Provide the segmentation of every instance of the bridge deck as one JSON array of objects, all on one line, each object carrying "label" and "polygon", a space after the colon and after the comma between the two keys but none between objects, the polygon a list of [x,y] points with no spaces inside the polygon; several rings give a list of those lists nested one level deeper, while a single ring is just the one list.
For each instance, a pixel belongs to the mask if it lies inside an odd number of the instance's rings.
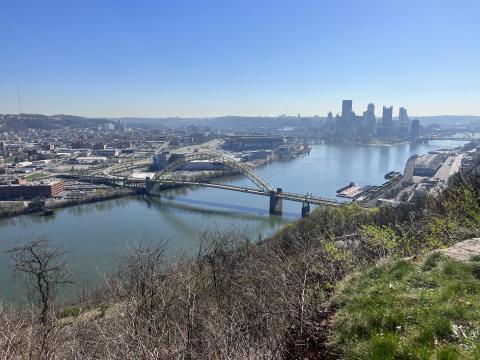
[{"label": "bridge deck", "polygon": [[[232,185],[219,184],[207,182],[184,181],[178,180],[162,180],[161,184],[193,186],[198,186],[222,189],[263,196],[270,196],[270,192],[257,189],[243,187]],[[345,204],[336,200],[327,198],[296,193],[288,192],[281,192],[274,195],[277,197],[285,200],[297,202],[307,203],[315,205],[324,205],[337,206]],[[82,175],[64,174],[64,177],[69,178],[74,178],[80,181],[90,182],[105,183],[111,182],[112,183],[119,182],[126,186],[138,185],[146,183],[143,179],[126,178],[111,176],[94,176]]]},{"label": "bridge deck", "polygon": [[[189,186],[201,186],[206,187],[223,189],[258,195],[266,196],[270,196],[270,193],[268,192],[256,189],[242,187],[231,185],[227,185],[204,182],[178,181],[166,180],[161,183],[168,184],[179,184]],[[276,194],[276,196],[285,200],[297,202],[308,203],[316,205],[329,205],[336,206],[341,205],[344,203],[335,200],[322,197],[314,196],[307,196],[303,194],[288,192],[281,192]]]}]

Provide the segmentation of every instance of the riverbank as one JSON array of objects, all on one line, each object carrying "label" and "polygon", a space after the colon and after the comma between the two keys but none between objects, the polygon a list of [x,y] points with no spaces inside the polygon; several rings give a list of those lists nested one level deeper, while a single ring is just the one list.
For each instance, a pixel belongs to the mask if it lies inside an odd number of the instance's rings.
[{"label": "riverbank", "polygon": [[8,218],[23,215],[36,214],[41,213],[47,210],[51,210],[85,204],[104,201],[134,195],[139,195],[144,193],[143,189],[114,188],[105,191],[101,194],[99,194],[84,196],[72,199],[50,199],[38,201],[16,201],[0,202],[0,218]]},{"label": "riverbank", "polygon": [[330,143],[339,144],[337,143],[349,144],[369,146],[384,146],[388,147],[391,146],[395,146],[407,144],[416,144],[416,142],[408,140],[390,140],[390,141],[378,139],[368,140],[369,141],[357,140],[359,141],[354,140],[338,139],[333,138],[331,139],[324,139],[319,142],[312,142],[313,144],[326,143]]},{"label": "riverbank", "polygon": [[[101,194],[83,196],[73,199],[51,199],[36,201],[0,201],[0,218],[5,218],[29,214],[40,213],[44,211],[90,203],[104,201],[132,195],[144,194],[144,189],[134,189],[115,187],[108,190],[104,190]],[[310,148],[308,146],[297,149],[287,157],[278,157],[274,156],[263,159],[254,160],[247,163],[252,168],[260,167],[276,161],[283,161],[290,160],[309,153]],[[219,172],[202,172],[192,176],[192,180],[210,180],[238,175],[242,173],[230,170]],[[186,186],[181,184],[177,185],[168,185],[163,187],[163,189],[171,189]],[[43,176],[46,177],[54,177],[54,175]]]}]

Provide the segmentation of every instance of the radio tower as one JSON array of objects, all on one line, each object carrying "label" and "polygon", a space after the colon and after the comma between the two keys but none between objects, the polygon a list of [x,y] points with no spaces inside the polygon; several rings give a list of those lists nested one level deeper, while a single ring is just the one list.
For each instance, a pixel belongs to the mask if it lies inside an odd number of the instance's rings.
[{"label": "radio tower", "polygon": [[21,117],[22,112],[21,110],[20,93],[19,82],[17,79],[17,96],[18,104],[19,116]]}]

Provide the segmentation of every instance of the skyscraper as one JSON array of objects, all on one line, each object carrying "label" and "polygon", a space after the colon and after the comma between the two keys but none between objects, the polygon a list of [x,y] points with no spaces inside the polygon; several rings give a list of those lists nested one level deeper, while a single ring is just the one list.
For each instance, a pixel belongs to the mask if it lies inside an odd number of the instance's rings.
[{"label": "skyscraper", "polygon": [[384,106],[383,108],[382,125],[382,126],[391,128],[392,126],[393,128],[393,106],[388,107]]},{"label": "skyscraper", "polygon": [[352,114],[352,109],[353,101],[351,100],[343,100],[342,103],[342,117],[345,119],[349,118]]},{"label": "skyscraper", "polygon": [[373,103],[369,103],[367,107],[367,112],[374,115],[375,109],[375,107]]},{"label": "skyscraper", "polygon": [[400,127],[406,128],[410,128],[410,120],[408,116],[407,111],[404,107],[400,107],[399,112],[399,123]]},{"label": "skyscraper", "polygon": [[377,130],[377,136],[381,137],[382,138],[390,138],[394,135],[393,120],[393,108],[392,106],[388,107],[384,106],[383,111],[381,123]]},{"label": "skyscraper", "polygon": [[411,128],[410,135],[412,139],[417,139],[421,134],[421,129],[420,122],[418,119],[414,119],[411,124]]},{"label": "skyscraper", "polygon": [[331,111],[330,110],[327,116],[327,123],[329,126],[333,125],[333,115]]},{"label": "skyscraper", "polygon": [[333,115],[331,111],[330,110],[327,116],[327,118],[329,121],[333,120]]},{"label": "skyscraper", "polygon": [[363,112],[362,130],[361,133],[363,138],[367,138],[375,135],[377,129],[375,128],[377,127],[375,113],[375,107],[373,103],[369,103],[367,107],[367,111]]}]

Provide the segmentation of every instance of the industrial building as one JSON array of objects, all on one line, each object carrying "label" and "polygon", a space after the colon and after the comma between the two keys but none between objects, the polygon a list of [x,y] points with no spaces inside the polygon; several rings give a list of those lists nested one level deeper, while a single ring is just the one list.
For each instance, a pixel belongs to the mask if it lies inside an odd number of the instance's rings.
[{"label": "industrial building", "polygon": [[163,152],[154,154],[152,157],[152,170],[160,170],[164,168],[167,164],[168,158],[169,153],[166,151]]},{"label": "industrial building", "polygon": [[97,156],[90,156],[82,157],[84,156],[80,156],[70,160],[72,161],[72,162],[84,165],[93,165],[100,164],[107,161],[108,159],[107,157]]},{"label": "industrial building", "polygon": [[17,184],[0,185],[0,199],[13,199],[15,198],[30,199],[38,197],[48,198],[57,196],[61,194],[64,190],[64,181],[52,181],[48,182],[37,182]]},{"label": "industrial building", "polygon": [[264,149],[274,149],[284,144],[284,139],[282,136],[266,135],[233,135],[228,137],[225,141],[224,148],[235,151],[255,150]]},{"label": "industrial building", "polygon": [[254,151],[250,151],[243,153],[242,157],[241,158],[242,162],[251,161],[256,160],[269,158],[273,156],[273,151],[271,150],[258,150]]},{"label": "industrial building", "polygon": [[446,155],[442,153],[438,154],[430,154],[417,158],[415,162],[414,171],[414,176],[431,176],[435,175],[435,174],[442,164],[446,157]]},{"label": "industrial building", "polygon": [[105,149],[98,149],[93,151],[93,154],[97,156],[114,157],[119,155],[120,150],[118,149],[107,148]]}]

